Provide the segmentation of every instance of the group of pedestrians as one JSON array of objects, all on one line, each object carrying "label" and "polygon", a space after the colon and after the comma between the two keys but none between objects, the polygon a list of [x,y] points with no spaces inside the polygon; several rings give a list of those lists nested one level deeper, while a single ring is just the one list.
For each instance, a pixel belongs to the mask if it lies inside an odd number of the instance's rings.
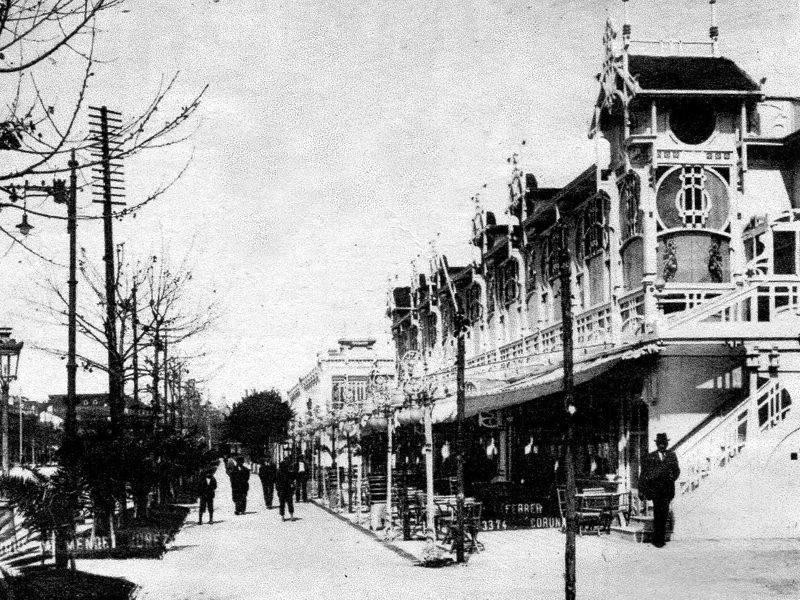
[{"label": "group of pedestrians", "polygon": [[264,459],[259,466],[259,476],[262,486],[266,508],[272,510],[274,493],[277,492],[279,513],[284,522],[288,511],[290,521],[294,519],[294,501],[307,502],[307,483],[308,479],[306,466],[303,460],[294,461],[287,455],[277,467],[273,461],[269,458]]},{"label": "group of pedestrians", "polygon": [[[302,458],[296,461],[286,456],[277,467],[271,458],[265,458],[259,465],[258,475],[261,481],[266,509],[273,509],[273,496],[277,491],[279,514],[284,522],[288,518],[294,522],[294,500],[307,502],[308,469]],[[225,468],[230,480],[235,515],[245,514],[249,489],[250,468],[244,465],[244,455],[229,456],[225,461]],[[207,472],[201,477],[197,491],[199,506],[198,524],[202,524],[204,514],[208,512],[209,524],[213,524],[214,500],[217,482],[212,472]]]}]

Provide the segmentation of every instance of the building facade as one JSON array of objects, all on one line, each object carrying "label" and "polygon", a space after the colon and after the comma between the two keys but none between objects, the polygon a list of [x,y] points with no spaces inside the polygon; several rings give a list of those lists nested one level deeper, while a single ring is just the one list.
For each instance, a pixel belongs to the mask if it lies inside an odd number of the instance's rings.
[{"label": "building facade", "polygon": [[[353,407],[362,408],[369,404],[368,389],[370,378],[373,374],[392,379],[395,375],[395,360],[375,348],[376,339],[339,339],[338,347],[317,354],[315,366],[287,392],[287,399],[294,412],[298,429],[312,421],[319,423],[335,420],[346,408]],[[347,463],[347,448],[339,441],[340,433],[326,430],[316,442],[330,447],[330,435],[336,438],[337,464],[342,465]],[[321,467],[328,467],[332,464],[330,452],[317,454]],[[312,449],[304,442],[303,450],[308,454]],[[360,464],[356,456],[355,463]]]},{"label": "building facade", "polygon": [[791,403],[800,396],[800,97],[771,97],[731,60],[717,55],[716,26],[712,26],[710,43],[672,44],[633,40],[627,22],[620,32],[609,21],[604,35],[605,55],[590,133],[597,147],[597,162],[561,188],[539,188],[535,174],[514,168],[509,185],[507,218],[501,223],[493,213],[479,209],[471,227],[481,260],[457,269],[438,259],[429,273],[392,292],[389,307],[398,359],[413,350],[423,355],[436,390],[436,466],[447,473],[448,431],[455,412],[455,314],[462,309],[466,324],[466,414],[470,421],[468,491],[507,498],[495,509],[497,523],[511,523],[508,506],[536,506],[514,522],[531,525],[563,476],[558,465],[563,453],[562,357],[560,255],[568,245],[572,296],[579,482],[637,492],[640,465],[657,432],[666,432],[683,470],[673,506],[675,537],[798,536],[800,531],[797,486],[800,476],[800,416]]}]

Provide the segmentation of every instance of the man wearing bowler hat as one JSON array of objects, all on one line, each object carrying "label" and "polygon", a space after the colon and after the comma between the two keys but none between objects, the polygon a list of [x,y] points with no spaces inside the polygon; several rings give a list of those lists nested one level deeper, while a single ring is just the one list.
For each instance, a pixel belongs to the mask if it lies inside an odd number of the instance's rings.
[{"label": "man wearing bowler hat", "polygon": [[673,451],[667,449],[669,441],[665,433],[658,433],[655,438],[656,450],[648,455],[644,462],[639,485],[639,496],[653,501],[653,529],[652,544],[657,547],[664,547],[666,540],[666,525],[669,512],[669,505],[675,494],[675,482],[680,474],[678,459]]}]

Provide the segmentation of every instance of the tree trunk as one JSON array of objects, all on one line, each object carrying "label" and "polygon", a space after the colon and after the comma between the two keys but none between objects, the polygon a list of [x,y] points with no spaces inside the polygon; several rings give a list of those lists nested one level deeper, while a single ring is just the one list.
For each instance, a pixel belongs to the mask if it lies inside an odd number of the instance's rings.
[{"label": "tree trunk", "polygon": [[53,541],[54,561],[57,569],[67,569],[69,561],[68,542],[68,537],[64,529],[53,531]]},{"label": "tree trunk", "polygon": [[114,523],[114,512],[113,508],[109,513],[109,532],[111,548],[114,549],[116,548],[116,533]]}]

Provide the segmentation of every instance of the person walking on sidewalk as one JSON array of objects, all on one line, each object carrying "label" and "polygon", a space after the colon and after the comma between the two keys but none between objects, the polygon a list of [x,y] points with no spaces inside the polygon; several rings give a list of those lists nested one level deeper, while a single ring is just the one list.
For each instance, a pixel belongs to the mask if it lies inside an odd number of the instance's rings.
[{"label": "person walking on sidewalk", "polygon": [[680,474],[680,470],[678,460],[674,452],[667,449],[669,441],[665,433],[658,433],[655,438],[656,450],[648,455],[644,462],[639,484],[640,496],[653,501],[653,531],[652,544],[657,547],[663,547],[666,542],[666,526],[669,513],[669,505],[675,494],[675,482]]},{"label": "person walking on sidewalk", "polygon": [[307,488],[308,478],[308,471],[304,460],[301,456],[298,460],[296,469],[297,475],[296,495],[294,499],[298,502],[308,502],[308,496]]},{"label": "person walking on sidewalk", "polygon": [[236,499],[235,495],[233,479],[232,474],[236,468],[236,457],[232,454],[226,458],[225,463],[225,467],[226,473],[230,480],[231,484],[231,492],[234,503]]},{"label": "person walking on sidewalk", "polygon": [[267,509],[272,509],[273,501],[274,489],[277,472],[275,464],[271,458],[265,458],[260,465],[258,474],[262,485],[265,503]]},{"label": "person walking on sidewalk", "polygon": [[249,485],[250,469],[244,466],[244,457],[240,455],[236,459],[236,466],[230,475],[232,491],[236,515],[244,514],[246,510],[247,495],[249,490]]},{"label": "person walking on sidewalk", "polygon": [[291,520],[294,521],[294,506],[293,487],[297,476],[292,459],[287,455],[281,462],[278,468],[276,482],[276,486],[279,499],[279,512],[282,520],[286,520],[285,514],[287,508]]},{"label": "person walking on sidewalk", "polygon": [[214,503],[215,491],[217,487],[217,482],[214,476],[211,472],[206,472],[200,480],[198,487],[199,510],[198,519],[198,524],[202,524],[204,512],[208,511],[209,520],[209,524],[213,524]]}]

